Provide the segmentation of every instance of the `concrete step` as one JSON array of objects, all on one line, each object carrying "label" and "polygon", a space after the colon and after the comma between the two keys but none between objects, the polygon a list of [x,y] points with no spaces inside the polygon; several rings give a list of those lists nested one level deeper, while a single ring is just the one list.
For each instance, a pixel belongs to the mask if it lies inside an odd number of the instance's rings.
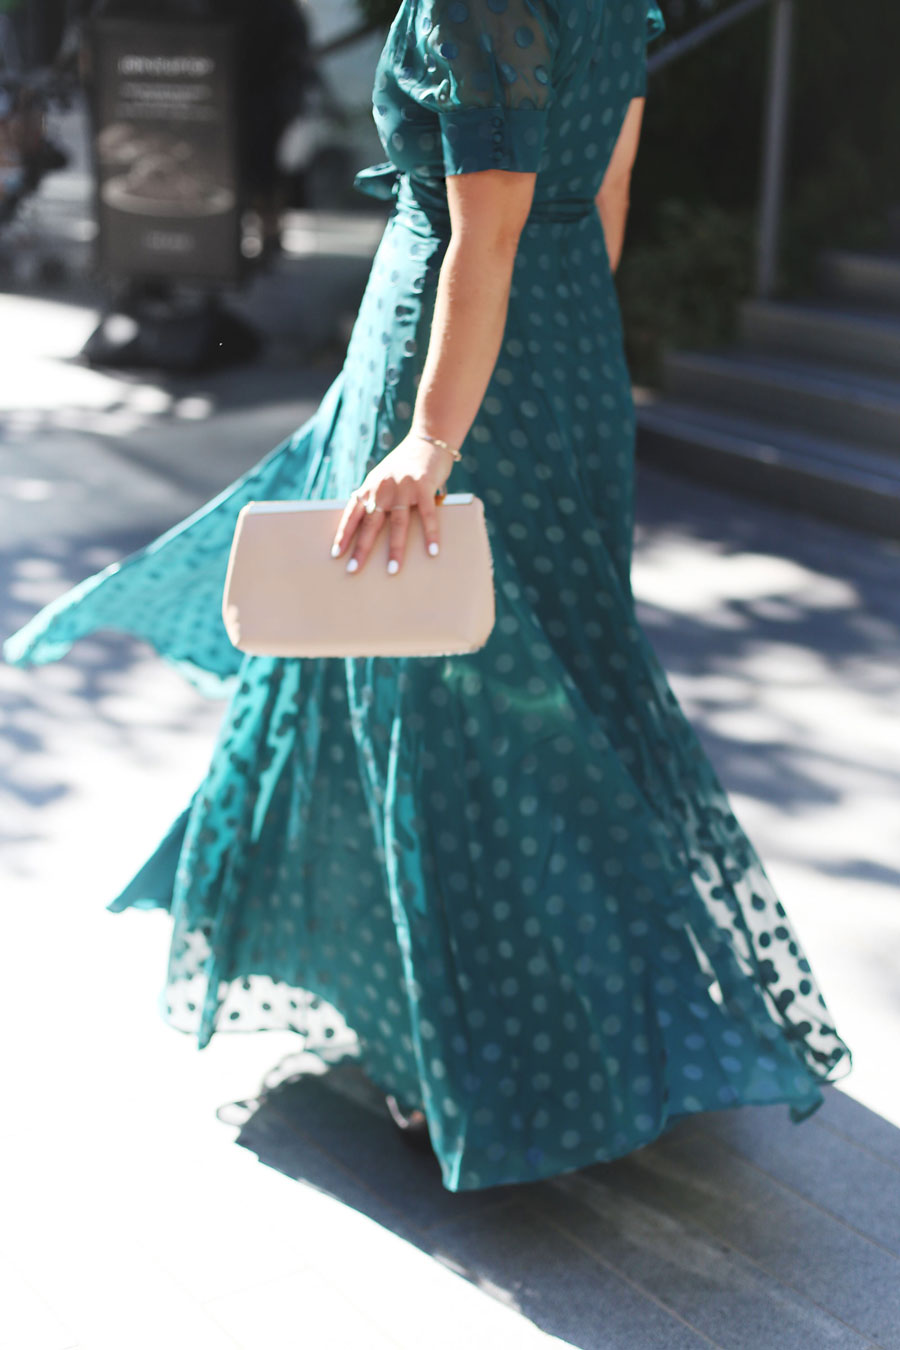
[{"label": "concrete step", "polygon": [[674,351],[665,354],[663,365],[663,390],[677,401],[685,401],[730,414],[759,418],[804,432],[811,432],[848,441],[860,448],[884,450],[900,456],[900,381],[856,373],[823,364],[773,356],[766,358],[737,351],[719,353]]},{"label": "concrete step", "polygon": [[637,406],[637,448],[640,461],[659,468],[864,531],[900,539],[900,459],[832,439],[791,430],[783,426],[751,418],[721,415],[702,406],[660,398]]},{"label": "concrete step", "polygon": [[900,309],[896,315],[836,307],[833,303],[768,301],[753,299],[742,302],[739,311],[739,344],[744,350],[761,354],[776,353],[900,378]]},{"label": "concrete step", "polygon": [[900,253],[859,253],[843,250],[823,250],[818,259],[818,274],[821,288],[826,295],[844,302],[900,311]]}]

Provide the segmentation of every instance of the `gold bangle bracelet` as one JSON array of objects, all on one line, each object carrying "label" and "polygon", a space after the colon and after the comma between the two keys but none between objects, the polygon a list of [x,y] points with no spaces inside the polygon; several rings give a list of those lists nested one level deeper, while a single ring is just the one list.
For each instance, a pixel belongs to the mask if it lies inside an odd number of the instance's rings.
[{"label": "gold bangle bracelet", "polygon": [[449,452],[455,460],[461,460],[462,456],[459,449],[450,445],[446,441],[415,429],[412,434],[417,437],[432,443]]}]

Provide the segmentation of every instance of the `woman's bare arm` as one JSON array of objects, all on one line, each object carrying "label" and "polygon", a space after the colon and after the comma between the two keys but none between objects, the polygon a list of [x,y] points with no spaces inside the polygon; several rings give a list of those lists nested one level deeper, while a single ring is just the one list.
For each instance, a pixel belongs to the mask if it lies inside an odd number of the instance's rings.
[{"label": "woman's bare arm", "polygon": [[595,199],[603,228],[612,272],[616,271],[621,257],[629,204],[631,175],[638,149],[645,103],[645,98],[641,96],[632,99],[626,114],[602,183]]},{"label": "woman's bare arm", "polygon": [[491,170],[477,173],[450,176],[446,179],[452,234],[439,277],[429,347],[418,391],[413,426],[458,445],[464,440],[476,416],[497,360],[506,322],[513,267],[522,229],[531,207],[537,175]]},{"label": "woman's bare arm", "polygon": [[[440,271],[427,353],[419,385],[410,433],[367,475],[363,487],[387,513],[396,505],[419,506],[427,545],[438,543],[438,516],[433,493],[446,481],[453,462],[446,450],[416,436],[420,430],[458,447],[468,434],[485,394],[497,360],[506,323],[513,268],[521,233],[533,200],[536,174],[494,170],[448,176],[446,180],[452,233]],[[386,519],[380,511],[366,516],[363,505],[349,501],[335,536],[336,557],[341,554],[359,526],[348,570],[361,569]],[[402,562],[408,530],[409,511],[390,513],[390,561]]]}]

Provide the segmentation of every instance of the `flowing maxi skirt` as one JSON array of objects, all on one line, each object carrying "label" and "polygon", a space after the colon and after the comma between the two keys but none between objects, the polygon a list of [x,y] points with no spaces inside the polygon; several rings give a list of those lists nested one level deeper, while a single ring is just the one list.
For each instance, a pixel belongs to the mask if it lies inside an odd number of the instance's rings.
[{"label": "flowing maxi skirt", "polygon": [[149,544],[62,594],[5,642],[4,659],[20,665],[58,660],[80,636],[109,627],[138,635],[225,709],[207,774],[150,857],[107,908],[167,908],[174,923],[161,1011],[203,1048],[216,1032],[293,1028],[323,1060],[355,1059],[382,1090],[426,1111],[445,1186],[452,1191],[537,1179],[621,1156],[650,1142],[686,1114],[755,1103],[785,1103],[798,1123],[823,1103],[822,1085],[850,1071],[850,1052],[837,1033],[799,940],[636,618],[631,586],[634,413],[616,293],[597,212],[574,221],[531,220],[521,238],[501,355],[448,489],[475,492],[484,500],[494,561],[497,625],[481,651],[454,657],[296,660],[245,656],[230,646],[220,618],[224,574],[237,512],[249,499],[344,498],[409,428],[448,228],[403,175],[340,373],[309,421],[205,505]]}]

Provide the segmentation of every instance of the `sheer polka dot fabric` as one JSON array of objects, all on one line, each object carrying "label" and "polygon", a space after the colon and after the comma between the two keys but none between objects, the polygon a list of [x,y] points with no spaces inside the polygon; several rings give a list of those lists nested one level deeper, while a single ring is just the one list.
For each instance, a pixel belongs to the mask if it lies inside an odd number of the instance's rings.
[{"label": "sheer polka dot fabric", "polygon": [[[629,98],[645,89],[647,43],[664,28],[659,7],[635,0],[610,5],[602,0],[556,3],[552,0],[422,0],[401,7],[376,71],[374,111],[381,140],[393,163],[421,179],[492,169],[542,173],[537,197],[584,191],[586,182],[599,184]],[[575,188],[568,183],[572,175],[557,172],[578,162],[585,173]],[[607,95],[605,105],[595,110],[597,95]]]},{"label": "sheer polka dot fabric", "polygon": [[[658,11],[634,0],[423,0],[403,5],[378,66],[373,107],[389,160],[358,176],[361,189],[395,198],[341,371],[313,418],[206,506],[142,550],[62,595],[6,643],[7,660],[56,660],[78,636],[109,625],[138,634],[209,692],[227,699],[207,774],[158,847],[109,908],[167,908],[174,929],[161,1012],[203,1048],[215,1034],[291,1027],[321,1060],[356,1059],[382,1089],[427,1112],[445,1187],[457,1191],[536,1179],[617,1157],[652,1141],[686,1114],[752,1103],[785,1103],[798,1123],[822,1104],[821,1085],[849,1071],[851,1053],[838,1034],[801,944],[636,619],[631,587],[634,411],[614,282],[594,199],[630,99],[639,92]],[[519,243],[501,352],[450,485],[484,500],[498,597],[496,627],[481,651],[456,658],[291,661],[241,656],[226,640],[218,607],[236,512],[250,497],[344,497],[408,431],[427,346],[439,272],[450,234],[444,176],[495,167],[537,172],[534,206]]]}]

